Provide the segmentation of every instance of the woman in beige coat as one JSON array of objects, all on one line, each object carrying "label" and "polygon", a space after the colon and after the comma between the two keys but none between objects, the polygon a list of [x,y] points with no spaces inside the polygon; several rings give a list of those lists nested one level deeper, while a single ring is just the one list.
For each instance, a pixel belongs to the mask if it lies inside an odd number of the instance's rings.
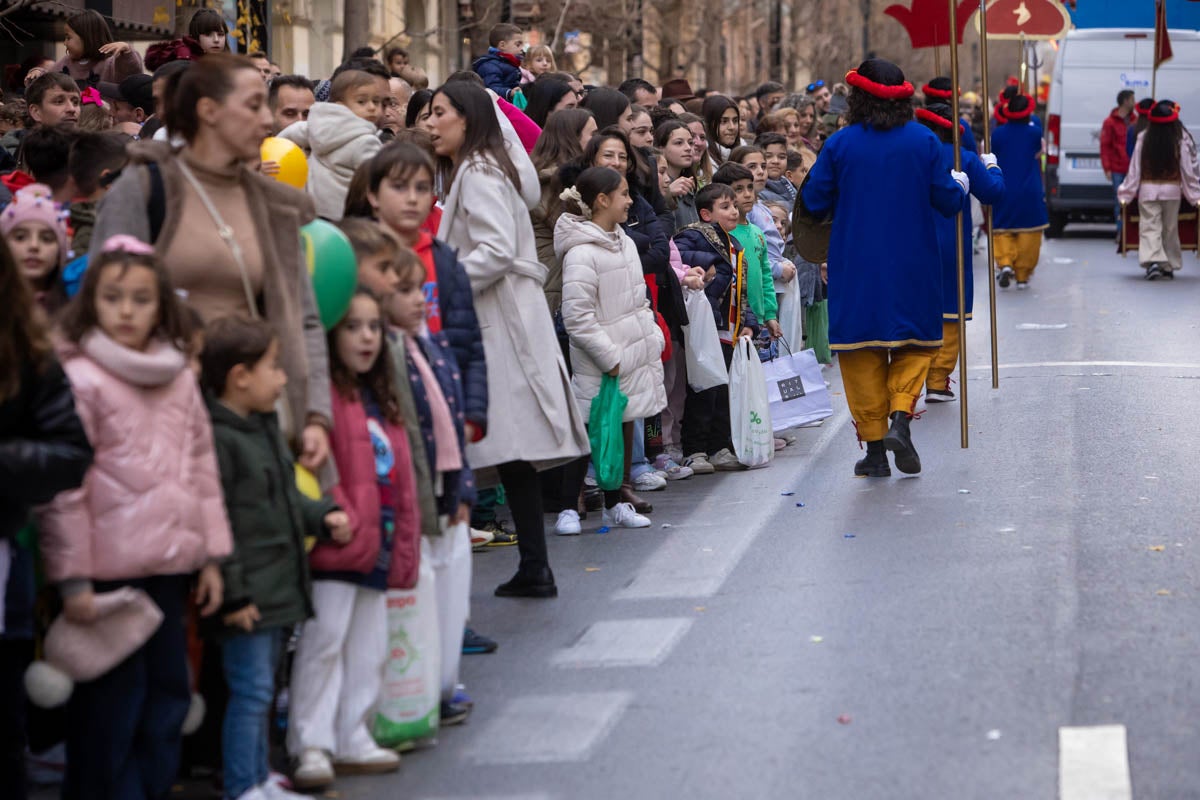
[{"label": "woman in beige coat", "polygon": [[468,459],[481,486],[503,481],[513,514],[520,552],[520,566],[514,578],[496,589],[498,597],[552,597],[558,594],[546,552],[541,495],[537,472],[574,460],[589,452],[585,427],[571,393],[569,377],[559,348],[543,292],[547,269],[539,262],[529,212],[541,200],[537,174],[522,148],[507,143],[490,95],[469,82],[452,82],[439,89],[432,99],[430,122],[434,147],[445,171],[448,190],[438,237],[456,250],[471,282],[488,365],[489,421],[486,437],[468,448]]}]

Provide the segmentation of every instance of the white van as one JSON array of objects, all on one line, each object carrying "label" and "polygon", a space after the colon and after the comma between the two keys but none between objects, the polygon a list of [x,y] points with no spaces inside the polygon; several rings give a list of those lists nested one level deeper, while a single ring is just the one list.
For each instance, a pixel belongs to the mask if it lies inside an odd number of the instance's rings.
[{"label": "white van", "polygon": [[[1099,158],[1101,126],[1116,104],[1116,95],[1123,89],[1133,89],[1138,100],[1150,96],[1153,67],[1154,29],[1080,29],[1070,31],[1061,43],[1054,67],[1046,119],[1046,195],[1050,220],[1047,236],[1059,236],[1068,222],[1086,220],[1112,221],[1115,201],[1112,185],[1105,177]],[[1174,100],[1182,106],[1181,120],[1200,141],[1200,30],[1170,30],[1173,58],[1158,69],[1157,97]]]}]

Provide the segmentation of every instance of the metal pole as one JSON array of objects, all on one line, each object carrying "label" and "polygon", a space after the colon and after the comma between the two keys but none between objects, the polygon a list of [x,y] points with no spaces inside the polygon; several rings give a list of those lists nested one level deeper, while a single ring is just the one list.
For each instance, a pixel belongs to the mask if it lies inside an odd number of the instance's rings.
[{"label": "metal pole", "polygon": [[[995,271],[992,206],[984,205],[984,210],[987,239],[990,332],[991,346],[992,388],[999,389],[997,314],[997,290],[995,276]],[[986,7],[987,0],[980,0],[980,46],[982,77],[982,91],[984,106],[985,123],[983,127],[983,142],[984,152],[991,153],[991,134],[989,101],[990,103]]]},{"label": "metal pole", "polygon": [[[963,214],[961,208],[955,219],[956,249],[958,276],[958,308],[960,399],[960,428],[961,448],[969,448],[968,419],[968,382],[967,378],[964,244],[962,230]],[[954,155],[954,168],[957,172],[962,170],[961,131],[959,117],[959,72],[957,30],[957,0],[948,0],[949,10],[951,88],[952,126],[952,139]]]}]

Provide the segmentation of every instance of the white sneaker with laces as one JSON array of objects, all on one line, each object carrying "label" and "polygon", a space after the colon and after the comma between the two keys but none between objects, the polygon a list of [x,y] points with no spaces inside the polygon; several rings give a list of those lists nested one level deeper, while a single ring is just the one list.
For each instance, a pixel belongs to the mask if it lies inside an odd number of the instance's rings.
[{"label": "white sneaker with laces", "polygon": [[554,532],[558,535],[577,535],[581,533],[581,526],[579,514],[575,509],[565,509],[559,513]]},{"label": "white sneaker with laces", "polygon": [[625,528],[647,528],[651,526],[651,520],[637,513],[631,503],[620,503],[610,509],[604,509],[602,515],[602,521],[605,526]]},{"label": "white sneaker with laces", "polygon": [[333,767],[328,757],[322,750],[315,748],[306,748],[301,754],[296,768],[292,777],[293,786],[298,789],[317,789],[326,787],[333,783],[335,777]]},{"label": "white sneaker with laces", "polygon": [[702,475],[713,474],[715,470],[714,466],[710,463],[706,454],[702,452],[698,452],[689,456],[685,461],[684,465],[688,467],[697,475]]},{"label": "white sneaker with laces", "polygon": [[663,490],[666,486],[667,480],[659,476],[652,470],[643,473],[632,480],[632,486],[635,492],[651,492]]},{"label": "white sneaker with laces", "polygon": [[691,468],[679,465],[676,460],[665,454],[657,456],[655,462],[655,466],[665,478],[669,481],[685,480],[693,476],[694,472]]},{"label": "white sneaker with laces", "polygon": [[334,768],[339,775],[379,774],[395,771],[400,767],[401,757],[393,751],[375,746],[363,752],[352,756],[335,759]]}]

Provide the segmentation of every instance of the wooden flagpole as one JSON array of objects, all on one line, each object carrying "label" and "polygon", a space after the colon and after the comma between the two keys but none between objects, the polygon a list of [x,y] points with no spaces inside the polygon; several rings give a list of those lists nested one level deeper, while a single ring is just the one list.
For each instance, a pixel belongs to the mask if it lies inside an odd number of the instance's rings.
[{"label": "wooden flagpole", "polygon": [[[959,343],[960,407],[960,430],[961,448],[969,448],[967,359],[966,334],[964,241],[962,231],[962,210],[955,217],[956,250],[958,277],[958,321]],[[952,126],[952,139],[954,155],[954,168],[957,172],[962,170],[961,133],[959,110],[959,67],[957,33],[957,0],[948,0],[949,12]]]},{"label": "wooden flagpole", "polygon": [[[997,309],[997,286],[996,288],[992,205],[983,205],[987,239],[989,303],[992,385],[992,389],[999,389]],[[990,101],[987,25],[986,8],[987,0],[980,0],[980,46],[982,77],[982,91],[985,121],[983,128],[983,152],[991,153]],[[960,383],[965,383],[965,373],[960,373]]]}]

